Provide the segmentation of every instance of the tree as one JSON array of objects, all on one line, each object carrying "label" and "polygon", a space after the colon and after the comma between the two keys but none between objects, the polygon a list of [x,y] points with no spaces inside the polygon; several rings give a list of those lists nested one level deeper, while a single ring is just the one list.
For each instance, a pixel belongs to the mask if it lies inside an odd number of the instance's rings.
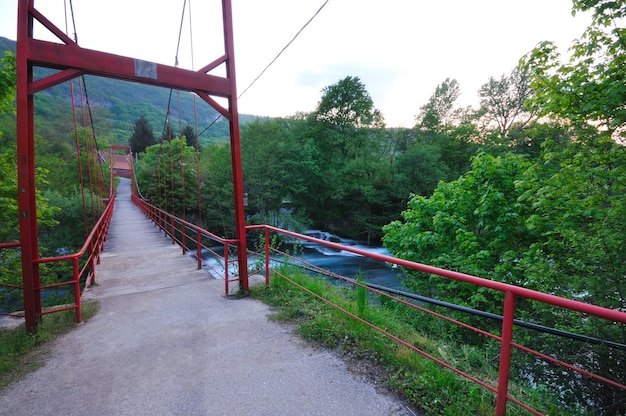
[{"label": "tree", "polygon": [[427,196],[431,195],[440,180],[449,179],[449,168],[442,160],[442,147],[434,144],[425,143],[412,143],[402,154],[398,155],[394,163],[393,181],[392,186],[403,198],[405,203],[411,194]]},{"label": "tree", "polygon": [[[542,160],[525,173],[517,185],[522,192],[519,200],[533,207],[532,215],[526,219],[528,231],[538,236],[522,260],[522,265],[529,271],[527,279],[539,279],[533,284],[549,288],[558,295],[572,297],[608,308],[622,310],[626,309],[626,221],[626,147],[616,144],[605,135],[596,135],[583,140],[561,143],[552,140],[546,141]],[[564,279],[563,275],[576,278]]]},{"label": "tree", "polygon": [[544,41],[522,58],[520,64],[529,74],[536,97],[532,100],[534,107],[543,115],[569,120],[579,125],[589,124],[596,125],[610,133],[614,139],[624,140],[626,117],[626,86],[623,81],[626,77],[626,30],[623,25],[626,14],[626,2],[609,0],[573,0],[573,13],[592,11],[592,21],[579,40],[575,41],[571,48],[571,58],[563,62],[554,42]]},{"label": "tree", "polygon": [[[301,145],[300,136],[305,124],[305,120],[289,119],[259,119],[242,126],[241,135],[242,160],[248,203],[247,211],[254,217],[254,221],[297,231],[303,231],[295,217],[304,217],[306,211],[295,199],[306,192],[305,182],[312,163],[306,147]],[[299,212],[289,212],[288,208],[297,207]]]},{"label": "tree", "polygon": [[157,143],[154,134],[153,130],[148,121],[143,115],[135,123],[132,134],[128,142],[131,149],[136,154],[145,152],[146,148]]},{"label": "tree", "polygon": [[197,143],[196,142],[197,139],[196,134],[194,127],[189,124],[186,124],[182,130],[182,135],[185,139],[185,142],[186,146],[193,147],[195,148]]},{"label": "tree", "polygon": [[[404,222],[394,221],[384,227],[384,244],[395,256],[512,284],[522,284],[522,278],[513,261],[528,241],[529,236],[524,226],[523,218],[526,207],[518,201],[519,193],[514,183],[530,165],[522,156],[512,154],[496,157],[486,154],[480,154],[472,160],[472,169],[458,179],[447,183],[441,182],[429,198],[417,195],[412,196],[402,214]],[[481,290],[475,292],[464,284],[432,275],[427,277],[411,275],[405,283],[418,293],[437,296],[458,304],[499,313],[501,300],[497,300]]]},{"label": "tree", "polygon": [[16,82],[15,84],[16,66],[15,55],[8,51],[5,51],[4,57],[0,61],[0,113],[3,113],[11,111],[15,111],[15,103],[14,105]]},{"label": "tree", "polygon": [[[0,242],[10,241],[19,238],[18,223],[17,194],[17,171],[15,149],[15,144],[9,145],[8,143],[0,148],[0,224],[3,224],[0,234]],[[0,62],[0,114],[15,110],[13,99],[15,94],[15,79],[16,73],[15,60],[15,56],[9,52],[5,52],[5,56]],[[0,139],[4,135],[0,130]]]},{"label": "tree", "polygon": [[426,104],[421,107],[419,112],[416,116],[416,127],[424,130],[436,132],[442,132],[446,126],[452,125],[454,121],[458,121],[460,110],[454,108],[456,101],[461,96],[460,85],[456,79],[447,78],[444,82],[436,87],[435,91]]},{"label": "tree", "polygon": [[226,238],[234,238],[235,232],[232,175],[231,153],[229,144],[210,144],[201,155],[201,173],[202,217],[204,228]]},{"label": "tree", "polygon": [[[456,102],[461,94],[460,87],[456,79],[447,78],[442,84],[438,85],[426,104],[422,106],[416,117],[415,136],[415,146],[425,147],[432,156],[434,151],[440,154],[436,158],[441,165],[439,169],[428,170],[435,175],[426,177],[422,171],[420,182],[429,182],[434,186],[429,186],[430,190],[425,193],[417,187],[411,192],[421,195],[430,195],[436,184],[441,180],[448,180],[455,179],[468,170],[470,165],[470,158],[474,155],[479,132],[473,123],[474,113],[471,107],[465,108],[456,107]],[[418,153],[414,150],[401,158],[414,165],[420,162],[407,160],[411,155],[424,154],[421,149]]]},{"label": "tree", "polygon": [[[18,192],[17,185],[18,181],[17,168],[16,142],[3,144],[0,150],[0,222],[2,226],[0,230],[0,242],[11,241],[19,238]],[[5,56],[0,62],[0,114],[15,112],[15,98],[16,75],[15,56],[9,52],[5,52]],[[57,224],[53,218],[54,214],[58,209],[49,205],[47,199],[43,197],[41,191],[37,188],[36,193],[37,215],[40,224],[49,226]],[[41,167],[37,167],[36,174],[37,185],[40,186],[45,183],[45,177],[47,170]],[[0,138],[4,135],[0,130]]]},{"label": "tree", "polygon": [[316,110],[316,119],[333,125],[342,128],[381,127],[384,121],[381,112],[374,108],[373,100],[367,91],[364,85],[358,77],[354,77],[348,76],[337,83],[323,88],[322,93],[322,98]]},{"label": "tree", "polygon": [[530,81],[526,72],[516,66],[509,76],[502,75],[499,80],[490,77],[488,82],[480,88],[478,94],[480,98],[480,108],[479,113],[484,124],[488,130],[493,128],[498,138],[503,138],[507,137],[512,128],[517,125],[518,129],[524,128],[533,118],[534,114],[526,108],[526,101],[532,97],[532,90],[530,87]]},{"label": "tree", "polygon": [[[137,162],[135,167],[137,182],[143,195],[150,199],[150,202],[176,215],[181,216],[188,206],[192,209],[197,205],[197,180],[195,169],[182,169],[183,165],[191,167],[196,166],[195,149],[185,145],[177,138],[166,143],[151,146],[147,148],[142,159]],[[183,199],[183,189],[185,193]],[[182,175],[184,170],[184,178]]]},{"label": "tree", "polygon": [[311,118],[311,129],[308,133],[313,140],[308,142],[320,171],[320,181],[313,185],[317,188],[315,196],[309,189],[309,196],[304,197],[310,202],[309,206],[314,210],[319,224],[332,231],[345,230],[353,237],[370,238],[375,233],[380,233],[381,224],[373,224],[370,220],[384,203],[380,198],[379,189],[382,183],[389,184],[390,177],[384,179],[380,176],[379,163],[385,157],[384,152],[388,150],[384,133],[384,120],[379,110],[375,108],[372,98],[359,78],[347,76],[336,84],[324,88],[322,97],[317,109]]},{"label": "tree", "polygon": [[[618,310],[626,309],[626,258],[623,251],[626,241],[626,148],[616,144],[604,134],[594,134],[588,131],[576,134],[587,138],[574,141],[546,140],[542,157],[532,162],[519,155],[509,154],[498,157],[483,154],[474,158],[471,170],[456,181],[440,183],[430,198],[413,196],[403,214],[404,222],[395,221],[384,227],[384,243],[396,256],[578,300]],[[554,386],[566,407],[597,411],[601,408],[604,414],[623,414],[625,393],[606,385],[560,371],[547,371],[545,365],[530,360],[519,367],[537,383]],[[531,339],[541,353],[552,354],[614,380],[625,380],[626,352],[603,345],[586,345],[581,355],[581,345],[545,334],[541,335],[518,331],[517,339]],[[517,318],[611,341],[623,342],[626,332],[625,326],[520,300],[516,305]],[[474,289],[460,282],[429,275],[409,273],[405,284],[418,293],[430,295],[442,300],[501,314],[502,297],[484,289]],[[466,335],[458,335],[463,342],[485,342]],[[474,320],[463,316],[465,322]]]},{"label": "tree", "polygon": [[[564,143],[548,140],[544,146],[543,159],[524,174],[518,185],[522,194],[519,201],[534,208],[525,222],[528,231],[537,237],[519,259],[519,265],[525,272],[528,286],[566,297],[616,310],[626,309],[626,192],[626,149],[603,134],[585,133],[586,139]],[[547,340],[559,353],[587,369],[614,380],[626,380],[626,351],[613,349],[600,345],[585,347],[585,354],[580,354],[579,345]],[[626,392],[571,375],[563,394],[565,400],[603,409],[601,414],[614,415],[623,414],[626,410]],[[626,337],[626,326],[575,314],[552,314],[549,323],[576,333],[588,334],[596,338],[623,342]],[[539,374],[537,379],[554,385],[549,374]]]}]

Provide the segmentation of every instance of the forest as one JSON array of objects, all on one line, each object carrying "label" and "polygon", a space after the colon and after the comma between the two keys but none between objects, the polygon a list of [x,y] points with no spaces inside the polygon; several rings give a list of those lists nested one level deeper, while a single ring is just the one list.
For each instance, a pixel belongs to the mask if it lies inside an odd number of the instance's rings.
[{"label": "forest", "polygon": [[[573,12],[591,11],[593,20],[581,38],[572,44],[569,56],[560,56],[555,45],[544,41],[512,65],[511,73],[488,78],[478,92],[479,108],[457,106],[462,86],[454,79],[443,79],[426,103],[417,103],[414,127],[389,129],[359,76],[350,75],[323,89],[316,110],[283,118],[241,117],[241,148],[248,224],[268,224],[296,231],[315,228],[372,244],[384,244],[395,256],[611,308],[626,311],[626,29],[619,27],[626,13],[624,2],[573,0]],[[228,127],[211,109],[202,116],[198,132],[192,119],[165,118],[169,92],[133,85],[133,93],[115,81],[89,80],[100,148],[128,143],[136,155],[136,178],[144,197],[226,238],[235,235]],[[85,239],[68,90],[60,86],[36,97],[37,154],[41,246],[53,253],[75,250]],[[0,70],[0,242],[14,241],[19,236],[17,227],[15,149],[14,54],[6,52]],[[492,292],[474,291],[457,282],[414,274],[406,277],[404,284],[413,291],[472,308],[498,313],[502,307]],[[625,344],[626,327],[537,309],[537,305],[519,305],[525,319]],[[623,414],[626,410],[625,394],[590,384],[580,387],[573,381],[560,386],[565,399],[582,410],[591,402],[605,414]],[[591,346],[586,354],[562,351],[584,365],[615,380],[626,380],[626,352],[609,350],[602,346]],[[0,252],[0,280],[13,282],[19,277],[9,270],[16,262]],[[170,114],[189,114],[190,93],[185,104],[170,109]],[[560,349],[558,339],[546,337],[537,343]],[[472,344],[479,339],[461,339]]]}]

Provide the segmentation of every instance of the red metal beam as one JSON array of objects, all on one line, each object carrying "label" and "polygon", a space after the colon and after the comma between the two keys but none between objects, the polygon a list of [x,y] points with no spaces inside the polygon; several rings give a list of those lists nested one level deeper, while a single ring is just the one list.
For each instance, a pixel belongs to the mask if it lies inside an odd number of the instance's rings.
[{"label": "red metal beam", "polygon": [[224,28],[224,40],[227,59],[225,60],[226,66],[227,76],[233,81],[230,85],[229,109],[231,116],[229,120],[231,145],[231,157],[233,181],[233,189],[235,208],[235,219],[238,259],[238,268],[241,290],[248,291],[249,287],[248,283],[247,254],[245,220],[243,184],[240,138],[236,85],[235,81],[235,69],[232,14],[231,0],[223,0],[222,5]]},{"label": "red metal beam", "polygon": [[[39,254],[36,207],[34,128],[34,94],[45,89],[83,74],[88,74],[180,90],[195,92],[229,120],[231,137],[231,153],[239,269],[241,288],[248,291],[247,258],[243,188],[235,73],[231,0],[222,0],[225,53],[198,71],[193,71],[92,50],[81,48],[50,21],[34,8],[34,0],[19,0],[18,7],[17,65],[17,139],[18,165],[18,199],[26,323],[28,330],[36,330],[37,320],[41,315],[41,305],[38,258]],[[38,21],[63,43],[54,43],[33,38],[33,19]],[[62,72],[34,82],[33,73],[34,65],[61,70]],[[206,74],[221,65],[226,65],[226,77]],[[212,96],[227,98],[229,106],[227,110],[219,105]]]},{"label": "red metal beam", "polygon": [[25,317],[26,329],[30,332],[35,331],[41,311],[41,305],[39,267],[37,261],[39,254],[36,200],[34,144],[34,97],[28,91],[33,79],[32,64],[29,60],[29,40],[33,34],[33,19],[29,12],[33,0],[20,0],[18,7],[18,23],[16,57],[16,90],[17,120],[18,198],[22,268]]},{"label": "red metal beam", "polygon": [[67,45],[33,39],[29,39],[29,59],[33,65],[63,70],[70,68],[80,70],[87,74],[136,82],[163,87],[189,91],[203,91],[209,94],[228,98],[231,92],[231,83],[229,79],[203,73],[122,56],[81,48],[75,45]]},{"label": "red metal beam", "polygon": [[29,93],[33,94],[54,86],[82,75],[85,73],[79,70],[73,69],[66,69],[50,76],[32,82],[29,86]]}]

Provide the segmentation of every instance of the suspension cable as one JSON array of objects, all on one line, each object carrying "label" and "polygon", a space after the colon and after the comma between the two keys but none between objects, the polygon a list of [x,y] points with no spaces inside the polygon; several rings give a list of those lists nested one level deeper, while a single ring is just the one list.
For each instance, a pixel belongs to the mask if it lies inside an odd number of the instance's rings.
[{"label": "suspension cable", "polygon": [[[94,225],[96,221],[96,210],[98,216],[103,210],[103,201],[99,197],[101,191],[105,188],[104,183],[104,174],[102,165],[97,162],[100,154],[97,139],[85,77],[81,75],[82,86],[79,82],[79,91],[81,102],[81,114],[83,121],[83,132],[85,143],[85,151],[86,155],[89,180],[89,189],[91,201],[92,220]],[[72,0],[69,0],[70,12],[72,23],[74,41],[78,45],[78,40],[74,10]],[[64,4],[66,33],[69,37],[69,32],[67,14],[67,0]],[[83,195],[83,208],[86,212],[86,202]],[[99,175],[96,175],[96,165],[99,165]],[[70,83],[72,94],[74,94],[73,83]],[[84,187],[84,181],[81,177],[81,187]],[[87,123],[90,127],[88,135]],[[87,110],[87,118],[86,116],[85,107]],[[92,163],[94,168],[92,173]],[[82,162],[80,168],[82,171]]]},{"label": "suspension cable", "polygon": [[182,219],[186,222],[186,206],[185,183],[185,171],[184,154],[184,150],[186,146],[186,138],[183,144],[183,137],[182,114],[180,94],[180,90],[178,90],[178,110],[179,132],[180,156],[181,184],[182,198]]},{"label": "suspension cable", "polygon": [[81,192],[82,206],[85,236],[86,238],[89,234],[89,230],[87,216],[86,204],[84,188],[83,170],[82,165],[82,160],[81,155],[82,155],[80,143],[76,111],[75,98],[73,80],[70,80],[70,92],[72,108],[74,126],[75,142],[75,146],[77,154],[78,167],[79,173],[79,179]]},{"label": "suspension cable", "polygon": [[[331,0],[325,0],[324,2],[312,16],[298,31],[293,37],[280,51],[266,66],[253,80],[237,97],[239,99],[250,89],[279,58],[304,30],[319,14]],[[198,136],[202,135],[205,132],[217,122],[221,120],[223,116],[220,114],[217,118],[212,121]]]},{"label": "suspension cable", "polygon": [[[74,87],[74,80],[69,80],[72,110],[74,128],[75,142],[75,146],[77,154],[77,160],[79,175],[79,179],[81,195],[83,218],[83,223],[86,238],[89,234],[89,226],[87,216],[87,211],[85,195],[85,191],[81,147],[79,136],[80,136],[78,128]],[[66,35],[69,31],[67,13],[67,0],[64,3],[64,12]],[[74,22],[73,15],[73,8],[70,0],[70,6],[73,23]],[[74,38],[76,42],[77,36],[74,32]],[[74,30],[75,33],[75,27],[74,25]]]},{"label": "suspension cable", "polygon": [[87,121],[85,109],[85,102],[83,96],[83,90],[79,82],[79,95],[81,102],[81,114],[83,125],[83,134],[85,150],[85,155],[87,163],[87,168],[90,200],[91,204],[92,224],[95,224],[97,221],[95,209],[94,187],[93,183],[94,183],[91,166],[91,156],[89,136],[87,126]]},{"label": "suspension cable", "polygon": [[244,90],[239,94],[239,98],[249,90],[256,82],[274,63],[282,54],[296,39],[303,31],[318,15],[322,10],[329,2],[331,0],[326,0],[313,15],[299,30],[295,35],[281,50],[270,62]]},{"label": "suspension cable", "polygon": [[[196,171],[197,187],[197,223],[201,228],[203,227],[202,220],[202,210],[201,187],[200,162],[200,151],[198,129],[197,104],[197,98],[196,94],[193,94],[194,124],[194,133]],[[189,0],[189,14],[188,12],[189,20],[190,42],[190,47],[191,67],[192,71],[195,70],[194,55],[193,39],[192,16],[191,0]]]}]

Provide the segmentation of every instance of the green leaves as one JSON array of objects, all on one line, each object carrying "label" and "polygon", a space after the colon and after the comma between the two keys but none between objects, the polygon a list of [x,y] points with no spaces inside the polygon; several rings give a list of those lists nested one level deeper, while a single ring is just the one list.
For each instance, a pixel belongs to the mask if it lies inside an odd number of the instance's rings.
[{"label": "green leaves", "polygon": [[[546,140],[541,157],[531,162],[520,156],[509,154],[498,157],[482,154],[473,159],[472,169],[456,181],[439,184],[430,198],[412,196],[402,216],[404,221],[395,221],[385,226],[384,244],[395,256],[599,305],[616,310],[626,310],[626,148],[603,135],[594,135],[589,131],[578,131],[578,140],[568,142],[557,138]],[[582,409],[616,408],[616,414],[623,412],[623,393],[584,380],[562,379],[557,373],[546,373],[545,365],[529,362],[523,365],[523,375],[531,374],[534,380],[557,388],[566,408],[578,406]],[[409,273],[405,283],[411,289],[420,294],[498,314],[502,314],[502,295],[455,281],[421,273]],[[591,325],[589,317],[521,300],[516,302],[516,314],[526,320],[600,338],[622,342],[625,326],[597,319]],[[533,333],[533,343],[546,351],[617,380],[624,380],[624,352],[586,345],[582,354],[580,344]],[[484,342],[466,334],[459,337],[462,342]],[[463,315],[459,319],[471,323],[474,318]],[[476,322],[482,327],[488,324]]]},{"label": "green leaves", "polygon": [[[527,238],[523,223],[525,206],[517,202],[519,193],[514,183],[531,164],[521,156],[511,154],[501,157],[482,154],[473,159],[472,169],[456,181],[439,184],[431,197],[413,196],[408,203],[408,209],[401,214],[405,222],[396,221],[384,227],[384,243],[396,256],[511,283],[519,283],[521,277],[510,267],[503,267],[503,261],[514,257],[511,253],[517,251]],[[433,279],[425,280],[418,277],[407,280],[407,285],[421,293],[441,292],[451,282],[437,282],[439,289],[432,287]],[[455,291],[454,296],[462,299],[471,306],[490,309],[494,307],[494,301],[483,296],[477,297],[461,291],[461,285]]]},{"label": "green leaves", "polygon": [[625,13],[626,7],[624,1],[594,0],[575,0],[573,12],[593,10],[593,22],[579,40],[575,41],[570,49],[571,55],[569,61],[562,61],[553,43],[543,42],[521,59],[520,66],[530,74],[532,87],[536,95],[532,100],[534,108],[540,109],[542,115],[568,119],[578,125],[599,124],[616,138],[621,135],[626,121],[626,109],[624,105],[626,98],[626,89],[623,82],[626,77],[626,45],[625,28],[617,26],[624,23],[620,19]]},{"label": "green leaves", "polygon": [[15,86],[16,66],[15,55],[8,51],[4,51],[4,57],[0,61],[0,113],[15,111],[15,107],[14,103],[15,97]]},{"label": "green leaves", "polygon": [[[154,135],[152,127],[146,118],[143,116],[136,120],[131,137],[129,138],[128,143],[133,153],[137,154],[145,152],[146,148],[157,143],[157,141]],[[195,134],[193,139],[195,143]],[[188,143],[191,139],[187,139]]]},{"label": "green leaves", "polygon": [[354,77],[348,76],[337,83],[326,87],[322,91],[323,95],[316,111],[316,118],[321,121],[327,122],[341,128],[380,127],[383,122],[382,116],[379,111],[374,108],[373,100],[358,77]]},{"label": "green leaves", "polygon": [[442,84],[438,85],[427,103],[420,108],[420,111],[416,117],[417,126],[428,131],[441,132],[457,121],[459,115],[459,111],[454,109],[454,105],[461,94],[459,82],[455,79],[446,78]]},{"label": "green leaves", "polygon": [[[519,200],[533,208],[533,212],[526,220],[526,227],[539,237],[522,262],[531,275],[540,275],[548,287],[559,287],[559,293],[569,296],[578,296],[584,292],[584,300],[612,308],[625,308],[626,301],[620,287],[626,287],[626,256],[623,249],[626,245],[626,149],[607,138],[602,136],[582,142],[574,142],[564,148],[552,142],[547,143],[544,155],[545,163],[536,164],[532,170],[527,171],[519,185],[523,192]],[[565,280],[564,273],[571,277]]]}]

